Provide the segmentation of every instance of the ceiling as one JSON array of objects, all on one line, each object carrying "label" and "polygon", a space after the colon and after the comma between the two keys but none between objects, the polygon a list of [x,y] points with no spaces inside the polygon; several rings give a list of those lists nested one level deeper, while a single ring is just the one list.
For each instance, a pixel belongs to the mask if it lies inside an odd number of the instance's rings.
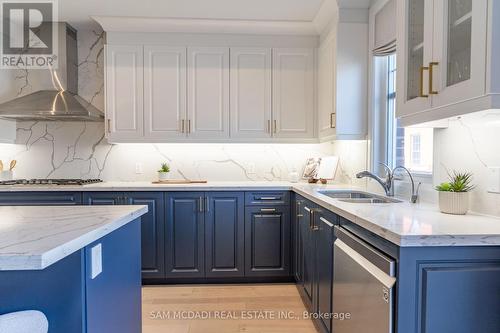
[{"label": "ceiling", "polygon": [[[258,20],[312,21],[324,0],[139,0],[59,0],[59,21],[66,21],[78,29],[86,29],[92,27],[96,24],[91,21],[90,16],[123,16],[177,18],[231,19]],[[365,2],[370,0],[342,0],[351,3]]]}]

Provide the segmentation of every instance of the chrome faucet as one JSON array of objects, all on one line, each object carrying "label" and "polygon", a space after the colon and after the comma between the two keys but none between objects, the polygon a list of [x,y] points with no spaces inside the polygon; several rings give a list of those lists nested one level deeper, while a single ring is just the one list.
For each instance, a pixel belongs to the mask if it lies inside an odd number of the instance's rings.
[{"label": "chrome faucet", "polygon": [[398,166],[391,170],[391,169],[387,164],[380,163],[386,171],[386,175],[385,179],[382,178],[368,171],[364,171],[357,174],[356,177],[359,179],[367,177],[373,179],[379,183],[383,188],[385,192],[388,197],[394,197],[394,188],[395,172],[400,169],[406,171],[408,174],[411,182],[412,188],[411,203],[416,203],[418,200],[418,194],[421,183],[415,188],[415,183],[413,177],[411,173],[408,169],[403,166]]}]

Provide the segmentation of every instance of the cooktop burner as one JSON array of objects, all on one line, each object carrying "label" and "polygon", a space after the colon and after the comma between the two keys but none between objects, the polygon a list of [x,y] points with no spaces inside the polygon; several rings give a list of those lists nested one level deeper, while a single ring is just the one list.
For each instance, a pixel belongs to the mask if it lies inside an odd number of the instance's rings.
[{"label": "cooktop burner", "polygon": [[85,185],[99,183],[104,182],[100,179],[28,179],[30,180],[24,179],[20,179],[16,180],[0,181],[0,185]]}]

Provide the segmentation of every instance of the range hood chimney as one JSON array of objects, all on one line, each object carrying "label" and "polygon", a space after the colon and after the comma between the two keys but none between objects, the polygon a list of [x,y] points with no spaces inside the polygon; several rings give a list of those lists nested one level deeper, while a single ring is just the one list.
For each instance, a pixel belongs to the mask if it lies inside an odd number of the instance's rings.
[{"label": "range hood chimney", "polygon": [[[65,22],[56,23],[58,27],[58,69],[36,69],[30,70],[30,77],[32,72],[36,72],[40,82],[33,83],[34,88],[43,87],[31,94],[16,98],[7,102],[0,104],[0,118],[19,120],[79,121],[103,121],[104,117],[102,112],[86,101],[78,95],[78,63],[77,40],[77,31]],[[49,24],[54,24],[50,22],[46,22],[41,25],[40,30]]]}]

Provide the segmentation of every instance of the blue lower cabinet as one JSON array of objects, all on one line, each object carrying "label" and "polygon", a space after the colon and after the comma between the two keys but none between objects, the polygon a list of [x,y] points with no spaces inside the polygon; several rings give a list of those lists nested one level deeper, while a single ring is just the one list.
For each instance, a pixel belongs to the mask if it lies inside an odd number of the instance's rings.
[{"label": "blue lower cabinet", "polygon": [[141,217],[141,247],[142,269],[142,276],[144,280],[153,279],[160,279],[165,278],[165,205],[164,194],[160,192],[128,192],[124,194],[129,204],[136,205],[144,205],[148,206],[148,213]]},{"label": "blue lower cabinet", "polygon": [[206,277],[241,277],[245,275],[244,258],[244,194],[241,192],[206,192],[205,217],[205,267]]},{"label": "blue lower cabinet", "polygon": [[166,202],[166,244],[165,248],[166,278],[199,278],[205,276],[204,225],[204,202],[205,204],[204,192],[173,192],[165,194]]},{"label": "blue lower cabinet", "polygon": [[247,207],[245,213],[245,275],[251,277],[281,277],[290,275],[290,210],[289,206],[271,206]]},{"label": "blue lower cabinet", "polygon": [[[138,220],[127,225],[91,244],[85,248],[86,266],[86,281],[85,285],[86,303],[86,332],[105,332],[138,333],[142,331],[141,276],[140,263],[141,259],[140,250],[141,252],[140,237],[141,221]],[[92,260],[91,250],[100,244],[102,253],[102,273],[92,278],[91,264]]]},{"label": "blue lower cabinet", "polygon": [[333,277],[333,244],[335,240],[334,231],[334,226],[339,222],[336,215],[327,211],[319,210],[314,216],[314,225],[316,241],[316,269],[317,273],[316,277],[317,285],[315,298],[320,327],[325,332],[331,332],[332,299]]},{"label": "blue lower cabinet", "polygon": [[315,292],[315,277],[316,261],[315,256],[316,248],[316,244],[312,228],[312,213],[318,207],[308,200],[304,200],[301,206],[301,216],[299,220],[299,233],[301,238],[300,241],[302,248],[302,253],[300,254],[302,261],[302,280],[299,287],[302,288],[304,299],[306,305],[310,311],[315,311],[314,302],[313,300]]},{"label": "blue lower cabinet", "polygon": [[160,279],[165,278],[165,206],[164,193],[160,192],[85,192],[83,195],[83,203],[89,205],[144,205],[148,206],[148,213],[141,217],[141,246],[142,268],[142,276],[145,281],[149,279]]},{"label": "blue lower cabinet", "polygon": [[0,206],[52,206],[77,205],[82,205],[82,192],[50,192],[0,192]]},{"label": "blue lower cabinet", "polygon": [[303,222],[302,205],[304,204],[304,200],[296,199],[292,202],[294,202],[291,219],[292,227],[292,252],[294,277],[298,285],[303,285],[303,279],[304,257],[302,239],[301,230],[301,226]]}]

